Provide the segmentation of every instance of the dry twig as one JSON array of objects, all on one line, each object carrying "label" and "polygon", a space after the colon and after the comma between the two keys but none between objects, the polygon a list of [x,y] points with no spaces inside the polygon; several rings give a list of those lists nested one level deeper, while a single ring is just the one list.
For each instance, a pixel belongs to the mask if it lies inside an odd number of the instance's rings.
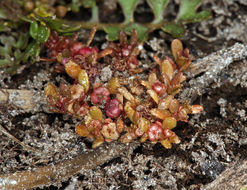
[{"label": "dry twig", "polygon": [[12,105],[14,108],[19,109],[25,112],[33,112],[31,113],[38,112],[43,112],[41,111],[48,112],[49,114],[49,110],[46,104],[46,99],[42,92],[28,90],[10,89],[0,89],[0,103],[1,107],[8,107],[8,105]]},{"label": "dry twig", "polygon": [[207,185],[202,189],[207,190],[223,190],[240,189],[242,185],[247,185],[247,160],[245,159],[246,160],[241,160],[236,162],[230,167],[220,174],[220,176],[218,176],[216,180],[215,180],[211,183]]},{"label": "dry twig", "polygon": [[23,147],[24,149],[28,151],[36,152],[39,150],[36,150],[33,148],[25,144],[9,133],[4,127],[0,125],[0,132],[1,132],[11,139],[12,140]]},{"label": "dry twig", "polygon": [[188,72],[187,73],[187,78],[188,78],[192,79],[189,81],[189,87],[184,89],[180,95],[180,98],[183,100],[187,99],[191,102],[193,102],[198,96],[203,94],[206,93],[206,89],[216,80],[218,75],[232,63],[235,61],[244,60],[247,56],[247,45],[237,43],[231,47],[227,49],[221,50],[211,54],[208,56],[198,60],[198,61],[192,64]]},{"label": "dry twig", "polygon": [[9,174],[0,176],[0,189],[10,189],[14,190],[29,189],[40,186],[50,185],[56,181],[63,181],[74,175],[78,173],[82,170],[92,169],[120,155],[121,153],[133,150],[140,144],[137,142],[130,143],[129,145],[123,144],[116,142],[112,142],[112,143],[105,145],[87,153],[79,155],[79,156],[74,158],[65,160],[55,164],[51,164],[46,166],[20,172],[16,172],[12,174]]}]

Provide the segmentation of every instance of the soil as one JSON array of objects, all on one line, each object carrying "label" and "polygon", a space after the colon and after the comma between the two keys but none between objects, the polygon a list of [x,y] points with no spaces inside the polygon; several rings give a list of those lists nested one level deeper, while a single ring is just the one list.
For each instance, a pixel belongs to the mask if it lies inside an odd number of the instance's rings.
[{"label": "soil", "polygon": [[[146,143],[138,145],[138,147],[122,153],[117,157],[93,169],[84,170],[64,181],[56,181],[51,185],[35,189],[148,189],[188,189],[192,190],[199,189],[215,180],[220,173],[228,166],[235,161],[246,158],[247,154],[247,73],[247,59],[233,63],[219,74],[212,85],[208,87],[207,92],[198,98],[194,103],[203,105],[204,111],[200,114],[191,116],[188,123],[179,123],[174,131],[182,139],[180,144],[174,145],[172,149],[165,149],[159,144]],[[91,141],[80,137],[74,132],[74,126],[79,120],[70,117],[70,116],[52,113],[34,112],[26,113],[11,106],[7,107],[0,106],[0,125],[4,126],[12,135],[27,145],[34,147],[38,151],[28,151],[0,132],[0,174],[6,174],[55,163],[91,150]],[[200,9],[208,9],[212,11],[212,19],[187,25],[187,33],[181,40],[190,50],[195,59],[202,58],[221,49],[225,49],[238,42],[247,44],[247,4],[245,0],[204,0]],[[17,74],[11,77],[0,71],[0,87],[3,88],[36,90],[41,93],[49,82],[58,83],[67,80],[64,76],[53,72],[53,64],[36,63],[38,64],[21,66]],[[157,54],[161,57],[170,56],[169,48],[172,38],[168,35],[161,31],[154,31],[149,37],[140,56],[143,62],[151,62],[153,54]],[[105,41],[103,32],[97,32],[94,43],[100,47]],[[145,4],[139,6],[141,10],[136,13],[137,17],[143,12],[150,16]],[[176,10],[178,6],[173,4],[169,10]],[[169,15],[172,17],[174,13]]]}]

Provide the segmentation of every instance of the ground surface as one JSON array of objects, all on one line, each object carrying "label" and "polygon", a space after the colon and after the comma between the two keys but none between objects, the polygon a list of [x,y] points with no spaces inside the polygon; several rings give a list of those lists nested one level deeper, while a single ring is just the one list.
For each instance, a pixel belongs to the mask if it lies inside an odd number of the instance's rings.
[{"label": "ground surface", "polygon": [[[191,117],[189,123],[180,123],[175,132],[181,139],[181,143],[169,150],[165,149],[159,144],[144,143],[133,151],[123,153],[118,157],[92,170],[86,170],[64,182],[56,182],[52,185],[44,188],[45,189],[145,189],[198,189],[211,182],[232,162],[247,156],[247,127],[246,123],[247,117],[247,60],[239,62],[234,62],[216,78],[214,84],[207,89],[207,93],[199,97],[196,101],[204,106],[205,110],[202,114]],[[5,108],[0,108],[0,124],[6,127],[10,133],[26,144],[43,151],[37,152],[27,151],[0,132],[0,174],[13,172],[57,162],[84,152],[90,149],[91,142],[78,136],[74,131],[74,126],[78,121],[67,116],[58,114],[38,113],[22,113],[13,107]],[[247,3],[243,0],[222,0],[218,1],[204,0],[202,9],[212,9],[213,19],[200,23],[188,25],[187,34],[182,39],[183,43],[190,49],[195,59],[204,57],[215,51],[229,47],[236,42],[247,44]],[[0,88],[28,89],[42,92],[47,83],[55,80],[57,82],[65,80],[63,76],[55,73],[51,74],[52,66],[48,64],[35,64],[23,67],[16,76],[10,77],[2,73],[0,77]],[[169,47],[171,37],[160,31],[154,31],[150,36],[149,40],[144,46],[141,58],[148,62],[154,53],[163,56],[170,54]],[[104,35],[99,31],[94,42],[99,45]],[[177,8],[171,7],[171,10]]]}]

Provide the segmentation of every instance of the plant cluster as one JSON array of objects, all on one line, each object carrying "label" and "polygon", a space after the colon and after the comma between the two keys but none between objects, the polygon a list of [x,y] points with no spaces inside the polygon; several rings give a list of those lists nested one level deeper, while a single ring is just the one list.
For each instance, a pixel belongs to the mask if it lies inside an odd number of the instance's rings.
[{"label": "plant cluster", "polygon": [[[176,39],[172,41],[171,47],[174,61],[167,57],[164,60],[154,57],[157,66],[144,76],[146,71],[142,69],[137,57],[139,52],[137,38],[137,32],[133,30],[130,41],[124,32],[120,32],[119,37],[119,43],[111,43],[101,52],[95,47],[91,47],[90,44],[96,31],[93,29],[86,45],[78,41],[76,37],[62,37],[53,32],[45,44],[49,51],[50,58],[55,59],[59,64],[59,72],[65,72],[74,80],[73,84],[60,84],[59,89],[52,84],[48,84],[45,89],[45,95],[53,110],[57,112],[69,114],[82,119],[81,123],[75,126],[76,133],[83,137],[88,137],[94,139],[93,148],[97,147],[103,143],[119,139],[124,143],[128,143],[133,140],[139,138],[142,143],[149,139],[153,143],[159,142],[166,148],[172,148],[172,142],[176,144],[180,142],[179,137],[171,130],[176,127],[178,121],[188,122],[188,114],[194,114],[202,111],[203,107],[199,105],[190,105],[186,101],[183,105],[174,97],[181,91],[182,83],[186,78],[183,73],[189,66],[191,62],[188,48],[184,50],[180,40]],[[93,79],[100,72],[102,64],[97,61],[102,58],[107,58],[105,65],[109,64],[114,72],[114,76],[108,81],[104,83],[95,83]],[[123,76],[118,75],[118,70],[123,71],[129,71]],[[89,73],[95,68],[95,75]]]},{"label": "plant cluster", "polygon": [[[24,1],[18,0],[16,1],[12,0],[7,1],[0,1],[0,64],[0,68],[6,68],[7,72],[11,74],[15,74],[20,63],[22,62],[26,63],[27,62],[33,63],[38,60],[43,45],[48,39],[52,30],[59,32],[60,34],[64,34],[71,35],[73,31],[77,31],[81,26],[76,26],[74,27],[66,25],[63,21],[57,19],[53,19],[50,14],[46,13],[44,9],[40,7],[33,12],[26,12],[22,9],[24,5]],[[41,1],[36,1],[39,6],[43,5]],[[29,1],[25,1],[25,3],[29,3]]]},{"label": "plant cluster", "polygon": [[[15,74],[19,64],[22,63],[29,62],[33,63],[38,59],[44,43],[46,42],[50,35],[50,30],[55,31],[60,35],[73,35],[75,30],[76,31],[82,28],[92,29],[96,25],[98,29],[106,31],[107,39],[111,41],[118,39],[120,31],[124,31],[129,36],[134,29],[137,32],[139,41],[144,41],[148,38],[148,33],[156,29],[160,29],[176,37],[182,36],[185,32],[184,24],[191,22],[199,22],[199,21],[210,18],[210,13],[207,11],[196,12],[202,0],[182,0],[179,4],[179,11],[174,21],[168,21],[163,18],[166,8],[170,1],[168,0],[146,0],[153,13],[154,17],[153,21],[150,23],[141,24],[135,21],[134,14],[138,4],[142,1],[138,0],[111,0],[112,5],[111,8],[105,5],[107,1],[85,0],[73,0],[69,1],[61,0],[9,0],[7,1],[0,1],[0,68],[7,68],[8,73]],[[104,10],[109,12],[114,11],[110,9],[112,8],[117,9],[117,4],[119,4],[125,17],[123,22],[117,23],[102,23],[99,18],[99,8],[102,4],[107,7]],[[66,16],[68,12],[78,13],[81,7],[91,10],[92,16],[90,20],[86,22],[82,21],[72,21],[67,19]],[[119,69],[123,69],[126,65]],[[22,39],[21,43],[19,39]]]},{"label": "plant cluster", "polygon": [[[86,23],[82,22],[78,23],[83,27],[86,27],[90,25],[95,25],[97,24],[99,28],[103,29],[108,35],[108,40],[116,40],[120,31],[124,31],[129,34],[134,28],[137,32],[140,40],[146,39],[149,32],[155,29],[161,29],[170,34],[177,37],[182,35],[185,33],[184,24],[191,22],[198,22],[209,18],[210,14],[208,11],[202,11],[197,14],[197,10],[202,0],[183,0],[180,2],[180,6],[178,14],[175,20],[170,22],[164,21],[163,15],[170,1],[168,0],[146,0],[150,8],[153,13],[154,17],[153,21],[144,25],[135,22],[134,13],[138,4],[142,1],[138,0],[111,0],[111,7],[107,6],[105,2],[100,3],[95,0],[73,0],[68,3],[65,1],[60,1],[34,0],[30,0],[24,1],[18,0],[26,12],[31,12],[41,16],[50,16],[55,15],[60,18],[65,17],[68,12],[78,13],[81,7],[91,10],[92,15],[90,20]],[[99,6],[105,8],[107,11],[112,12],[117,8],[117,4],[119,4],[125,17],[123,22],[115,24],[112,24],[109,26],[101,22],[99,18]]]},{"label": "plant cluster", "polygon": [[[209,17],[209,11],[196,12],[201,0],[184,0],[180,2],[179,11],[176,18],[173,22],[164,22],[163,13],[169,2],[168,0],[146,0],[154,14],[154,20],[150,23],[144,24],[136,23],[133,14],[140,0],[114,0],[121,6],[125,19],[122,23],[101,23],[99,19],[98,6],[95,0],[75,0],[69,1],[25,0],[0,1],[0,58],[0,67],[6,67],[9,72],[14,74],[19,64],[27,61],[34,63],[37,59],[42,60],[56,62],[55,71],[65,73],[74,80],[73,84],[61,84],[58,88],[50,83],[45,89],[45,94],[49,103],[55,112],[69,114],[83,119],[82,123],[76,126],[76,132],[81,136],[95,139],[92,147],[97,147],[105,141],[109,142],[119,138],[123,142],[127,143],[134,139],[139,138],[142,143],[148,139],[153,143],[161,142],[164,147],[170,148],[172,143],[178,143],[179,139],[172,130],[177,125],[177,121],[187,121],[189,113],[199,113],[203,108],[198,105],[191,106],[186,101],[183,105],[174,97],[182,88],[182,83],[185,79],[183,72],[191,63],[188,49],[183,50],[182,42],[175,40],[171,44],[174,61],[167,57],[164,61],[155,56],[156,67],[147,72],[142,66],[138,59],[140,48],[138,41],[146,40],[148,33],[156,29],[161,29],[176,36],[184,33],[183,24],[190,22],[199,21]],[[81,6],[92,9],[92,19],[88,22],[74,22],[55,18],[58,17],[63,18],[70,11],[77,12]],[[109,40],[119,39],[119,43],[112,42],[102,51],[90,45],[96,32],[95,25],[106,32]],[[108,65],[115,75],[105,83],[95,83],[95,78],[100,75],[102,68]],[[88,27],[92,28],[90,37],[85,45],[79,41],[75,31]],[[48,58],[39,58],[42,47],[46,47]],[[118,75],[119,72],[128,74]],[[127,35],[131,35],[130,40]],[[73,23],[77,25],[72,27]]]}]

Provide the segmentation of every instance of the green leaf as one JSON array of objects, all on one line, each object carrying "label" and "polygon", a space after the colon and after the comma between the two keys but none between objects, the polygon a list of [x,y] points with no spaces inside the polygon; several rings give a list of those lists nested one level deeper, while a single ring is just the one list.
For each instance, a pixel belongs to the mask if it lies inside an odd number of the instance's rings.
[{"label": "green leaf", "polygon": [[0,36],[0,41],[3,45],[4,46],[0,46],[0,55],[3,56],[10,55],[12,52],[12,46],[16,43],[14,37],[12,36],[8,36],[2,35],[4,36]]},{"label": "green leaf", "polygon": [[131,35],[131,34],[134,29],[137,31],[138,36],[138,40],[141,41],[145,41],[147,39],[148,35],[148,28],[145,27],[139,24],[138,24],[132,23],[134,24],[129,24],[129,25],[122,29],[118,27],[112,26],[105,27],[104,30],[107,34],[107,40],[112,41],[117,40],[119,36],[120,31],[122,30],[127,33],[125,34]]},{"label": "green leaf", "polygon": [[132,23],[134,24],[131,24],[123,30],[129,35],[131,35],[132,31],[135,30],[136,30],[138,35],[138,39],[139,41],[143,41],[147,40],[148,36],[148,28],[145,27],[139,24],[138,24]]},{"label": "green leaf", "polygon": [[72,2],[70,6],[71,6],[72,13],[73,12],[79,12],[81,4],[82,4],[82,0],[72,0]]},{"label": "green leaf", "polygon": [[50,29],[58,31],[56,30],[60,30],[58,29],[61,28],[62,24],[63,24],[61,20],[55,19],[50,18],[52,17],[45,17],[47,18],[42,18],[45,23],[50,27]]},{"label": "green leaf", "polygon": [[107,38],[106,36],[107,40],[112,41],[117,40],[119,35],[120,29],[119,27],[111,26],[106,26],[108,27],[104,27],[104,30],[107,34]]},{"label": "green leaf", "polygon": [[158,23],[162,21],[163,19],[163,14],[164,10],[166,7],[169,1],[170,0],[147,0],[147,1],[149,5],[153,11],[155,18],[153,22],[154,23]]},{"label": "green leaf", "polygon": [[15,48],[22,50],[26,48],[28,41],[29,36],[28,33],[22,33],[19,38],[18,40],[14,45]]},{"label": "green leaf", "polygon": [[10,56],[6,56],[4,59],[0,59],[0,68],[7,67],[7,66],[11,66],[13,61],[12,61]]},{"label": "green leaf", "polygon": [[47,4],[41,4],[34,9],[34,13],[39,16],[44,17],[52,16],[53,14],[50,12],[48,6],[47,8]]},{"label": "green leaf", "polygon": [[31,62],[33,63],[38,56],[39,56],[40,50],[40,44],[35,41],[32,41],[32,42],[28,44],[28,46],[25,51],[24,54],[23,59],[22,59],[25,63],[30,57]]},{"label": "green leaf", "polygon": [[179,12],[176,19],[178,21],[182,21],[186,23],[193,22],[198,22],[209,18],[211,14],[210,13],[209,11],[202,11],[198,13],[196,13],[197,10],[201,3],[201,0],[181,0],[180,5]]},{"label": "green leaf", "polygon": [[57,19],[54,19],[50,17],[40,17],[41,20],[46,23],[48,27],[52,30],[54,30],[58,32],[59,33],[63,33],[61,34],[67,33],[71,33],[79,30],[80,28],[81,30],[81,25],[72,26],[70,25],[64,24],[61,20]]},{"label": "green leaf", "polygon": [[39,25],[38,24],[36,21],[32,21],[30,25],[30,29],[29,32],[32,38],[36,40],[37,40],[38,32]]},{"label": "green leaf", "polygon": [[37,37],[37,41],[41,43],[43,43],[47,41],[50,35],[50,29],[48,27],[41,25],[39,25],[38,30]]},{"label": "green leaf", "polygon": [[118,0],[118,1],[122,8],[123,12],[125,16],[125,23],[127,23],[134,22],[133,15],[134,11],[136,6],[139,1],[140,0]]},{"label": "green leaf", "polygon": [[3,8],[0,8],[0,19],[7,19],[8,18],[5,11],[4,12]]},{"label": "green leaf", "polygon": [[92,7],[92,16],[90,20],[90,22],[95,22],[95,23],[99,22],[98,14],[99,16],[98,12],[98,8],[99,7],[96,6]]},{"label": "green leaf", "polygon": [[185,32],[185,30],[182,24],[180,23],[166,23],[162,28],[163,31],[168,33],[172,35],[173,37],[178,38],[183,36]]},{"label": "green leaf", "polygon": [[21,16],[20,19],[27,22],[32,23],[34,21],[26,16]]},{"label": "green leaf", "polygon": [[16,60],[21,60],[22,56],[23,56],[20,50],[18,49],[14,52],[14,56]]},{"label": "green leaf", "polygon": [[[2,59],[0,59],[0,68],[5,67],[7,67],[6,71],[12,74],[14,74],[20,61],[15,59],[14,56],[13,52],[15,48],[16,42],[15,38],[13,37],[16,37],[16,33],[13,32],[12,35],[14,36],[9,36],[1,35],[0,38],[0,42],[4,45],[0,45],[0,57],[1,55]],[[18,50],[19,52],[21,51],[19,50]]]},{"label": "green leaf", "polygon": [[91,8],[95,6],[96,6],[96,1],[94,0],[82,0],[82,3],[83,7],[87,8]]},{"label": "green leaf", "polygon": [[16,73],[18,66],[19,63],[14,63],[16,62],[12,63],[11,67],[7,68],[7,70],[6,71],[11,74],[12,74],[12,75]]},{"label": "green leaf", "polygon": [[62,27],[57,30],[56,31],[63,34],[66,33],[70,33],[75,32],[81,29],[81,25],[73,26],[65,25],[65,24],[61,26]]},{"label": "green leaf", "polygon": [[0,59],[0,68],[5,68],[7,67],[6,71],[11,74],[15,74],[17,70],[17,67],[19,63],[20,62],[12,58],[8,55],[3,59]]},{"label": "green leaf", "polygon": [[41,43],[43,43],[47,41],[49,37],[50,33],[50,28],[47,27],[43,25],[42,24],[35,21],[32,21],[30,25],[30,29],[29,32],[32,38],[36,40]]}]

